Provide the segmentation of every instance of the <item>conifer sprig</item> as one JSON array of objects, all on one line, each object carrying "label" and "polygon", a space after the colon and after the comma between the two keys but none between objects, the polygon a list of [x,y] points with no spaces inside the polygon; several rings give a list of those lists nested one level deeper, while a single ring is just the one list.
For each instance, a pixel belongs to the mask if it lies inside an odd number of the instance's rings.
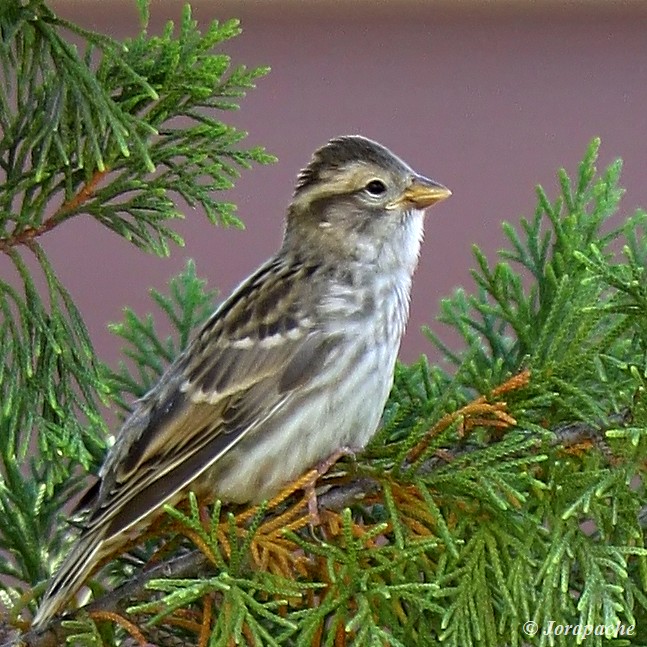
[{"label": "conifer sprig", "polygon": [[[0,590],[15,601],[25,586],[45,578],[68,533],[60,522],[62,505],[82,486],[77,473],[95,469],[104,455],[106,431],[98,403],[128,386],[111,382],[118,377],[101,371],[80,313],[51,264],[41,243],[49,232],[86,214],[144,250],[166,256],[170,243],[183,244],[172,220],[183,217],[184,206],[200,207],[212,223],[240,226],[232,205],[220,199],[223,189],[231,188],[241,169],[273,160],[262,148],[243,146],[244,133],[218,120],[219,110],[231,110],[267,69],[236,66],[220,48],[241,31],[237,21],[213,22],[201,33],[187,5],[177,29],[170,22],[159,36],[147,32],[148,0],[137,0],[143,23],[138,36],[123,42],[82,28],[57,16],[44,0],[5,0],[0,9],[0,250],[14,270],[0,279],[0,412]],[[179,322],[187,332],[192,321]]]}]

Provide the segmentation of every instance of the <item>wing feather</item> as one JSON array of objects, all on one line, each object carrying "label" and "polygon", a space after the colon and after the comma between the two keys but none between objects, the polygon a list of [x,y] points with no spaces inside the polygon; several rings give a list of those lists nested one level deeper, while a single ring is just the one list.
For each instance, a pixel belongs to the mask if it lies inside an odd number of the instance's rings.
[{"label": "wing feather", "polygon": [[225,455],[248,434],[258,432],[270,417],[284,406],[295,389],[301,387],[316,375],[331,350],[331,341],[311,322],[317,320],[314,310],[319,306],[310,297],[309,278],[317,271],[316,267],[305,267],[296,259],[291,263],[274,259],[263,266],[234,292],[207,322],[183,354],[169,368],[157,386],[142,399],[120,432],[100,474],[101,480],[87,528],[105,527],[104,540],[124,531],[188,487],[197,476]]}]

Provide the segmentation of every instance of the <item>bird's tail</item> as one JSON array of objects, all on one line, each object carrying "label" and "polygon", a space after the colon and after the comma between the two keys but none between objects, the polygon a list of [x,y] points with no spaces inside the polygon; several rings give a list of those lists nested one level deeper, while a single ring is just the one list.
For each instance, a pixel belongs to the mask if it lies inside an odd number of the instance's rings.
[{"label": "bird's tail", "polygon": [[62,610],[70,598],[80,589],[105,552],[101,550],[104,544],[103,527],[96,527],[83,532],[50,580],[49,584],[32,623],[32,629],[39,629],[46,625],[52,617]]}]

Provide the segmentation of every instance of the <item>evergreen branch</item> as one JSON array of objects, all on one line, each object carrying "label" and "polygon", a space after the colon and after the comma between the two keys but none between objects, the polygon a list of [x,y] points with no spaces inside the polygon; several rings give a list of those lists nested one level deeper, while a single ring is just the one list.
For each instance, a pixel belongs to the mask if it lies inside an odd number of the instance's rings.
[{"label": "evergreen branch", "polygon": [[[178,37],[174,36],[171,22],[162,37],[150,37],[144,32],[125,44],[82,29],[58,18],[39,0],[24,8],[16,2],[15,11],[3,14],[2,31],[6,36],[0,59],[7,86],[16,85],[15,97],[0,90],[1,120],[6,126],[0,148],[0,165],[8,178],[0,193],[0,221],[4,230],[0,244],[2,250],[48,232],[67,217],[85,211],[128,240],[158,254],[168,254],[167,240],[181,244],[181,238],[164,222],[182,216],[175,205],[174,193],[183,196],[190,205],[202,205],[211,221],[241,226],[230,203],[219,202],[212,193],[231,187],[239,168],[249,168],[252,162],[267,163],[275,159],[260,148],[240,149],[239,145],[245,134],[214,119],[206,110],[238,107],[236,103],[222,104],[222,97],[241,98],[268,69],[239,67],[228,73],[230,57],[212,51],[216,46],[239,33],[238,21],[213,22],[204,35],[199,32],[188,7],[184,11]],[[88,50],[100,53],[95,67],[89,55],[82,59],[61,35],[66,28],[84,39]],[[63,206],[52,216],[45,218],[45,206],[60,192],[64,193]],[[187,116],[196,125],[177,128],[174,119]],[[103,188],[95,190],[99,179],[105,180]],[[28,62],[21,59],[29,51]],[[13,232],[6,229],[13,222]]]},{"label": "evergreen branch", "polygon": [[[151,585],[160,590],[175,591],[173,581],[204,587],[203,577],[214,567],[214,555],[222,555],[216,560],[218,571],[236,570],[233,546],[242,538],[243,543],[239,549],[245,553],[255,545],[264,546],[266,536],[271,538],[267,547],[271,551],[286,531],[287,523],[278,519],[296,518],[305,507],[305,499],[289,499],[289,509],[276,511],[271,507],[258,510],[251,525],[247,522],[252,518],[248,510],[239,515],[228,537],[219,530],[220,505],[215,507],[212,516],[212,527],[208,532],[203,525],[203,516],[192,498],[189,515],[170,509],[173,518],[181,524],[175,528],[189,537],[201,548],[178,557],[174,556],[160,562],[132,577],[124,584],[105,594],[71,616],[53,620],[44,634],[27,633],[20,638],[29,647],[43,647],[60,643],[71,633],[88,626],[81,620],[87,615],[98,620],[106,619],[111,614],[123,614],[129,600],[146,600]],[[361,502],[371,501],[385,486],[384,476],[380,475],[369,476],[361,474],[349,479],[344,471],[337,470],[321,479],[326,491],[318,497],[319,512],[324,520],[323,529],[329,543],[349,521],[347,508]],[[551,444],[558,448],[569,448],[601,438],[600,430],[574,425],[557,430]],[[467,445],[453,452],[444,453],[427,461],[418,471],[427,478],[441,466],[449,463],[455,465],[460,457],[473,456],[482,450],[478,445]],[[461,554],[461,559],[481,559],[486,548],[492,555],[496,555],[495,543],[513,541],[509,535],[501,536],[498,527],[492,526],[497,538],[486,536],[477,553],[473,553],[473,545]],[[317,548],[299,538],[296,544],[287,542],[291,558],[303,563],[297,553],[298,548],[313,551]],[[180,596],[156,618],[163,621],[174,608],[184,608],[188,602],[185,594],[171,594]],[[160,601],[137,605],[136,614],[152,609],[159,613]],[[469,575],[461,571],[450,576],[470,583]],[[409,509],[400,497],[404,493],[398,493],[397,510],[402,511]],[[517,386],[514,381],[502,387],[498,394],[506,393]],[[384,527],[378,526],[365,537],[383,535]],[[191,594],[199,598],[206,594],[207,588],[198,588]],[[258,567],[269,568],[266,558],[258,558]],[[503,571],[499,566],[499,584],[505,587]],[[392,569],[395,564],[388,560],[381,568]],[[296,572],[290,569],[281,571],[284,578]],[[438,607],[438,612],[444,612],[443,607]],[[275,513],[281,516],[274,521]]]},{"label": "evergreen branch", "polygon": [[[123,613],[124,601],[145,598],[150,583],[155,580],[176,579],[186,579],[198,577],[208,565],[209,561],[203,552],[194,550],[189,553],[171,558],[155,565],[140,573],[125,583],[84,607],[83,612],[91,615],[99,613],[112,613],[119,614]],[[27,647],[54,647],[65,643],[67,637],[73,631],[78,630],[76,626],[69,627],[70,618],[64,619],[55,619],[47,626],[47,631],[42,633],[28,632],[21,636],[22,643]],[[3,643],[0,647],[9,647],[14,643]]]},{"label": "evergreen branch", "polygon": [[62,204],[58,210],[37,227],[31,226],[27,226],[20,231],[4,238],[0,238],[0,250],[8,254],[10,248],[20,245],[24,245],[28,246],[38,237],[47,233],[66,220],[72,215],[86,202],[92,197],[97,186],[109,171],[104,170],[102,171],[96,171],[91,179],[81,187],[77,194]]}]

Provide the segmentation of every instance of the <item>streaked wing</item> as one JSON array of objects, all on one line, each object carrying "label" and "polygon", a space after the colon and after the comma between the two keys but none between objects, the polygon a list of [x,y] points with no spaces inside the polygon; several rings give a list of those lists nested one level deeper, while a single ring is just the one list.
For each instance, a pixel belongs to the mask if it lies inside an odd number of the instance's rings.
[{"label": "streaked wing", "polygon": [[295,388],[301,387],[317,374],[331,349],[331,342],[312,322],[313,307],[308,280],[317,269],[275,259],[262,267],[233,293],[207,322],[186,351],[172,365],[155,389],[144,397],[122,429],[100,475],[102,479],[87,528],[107,525],[106,539],[125,530],[167,501],[254,430],[283,405]]}]

